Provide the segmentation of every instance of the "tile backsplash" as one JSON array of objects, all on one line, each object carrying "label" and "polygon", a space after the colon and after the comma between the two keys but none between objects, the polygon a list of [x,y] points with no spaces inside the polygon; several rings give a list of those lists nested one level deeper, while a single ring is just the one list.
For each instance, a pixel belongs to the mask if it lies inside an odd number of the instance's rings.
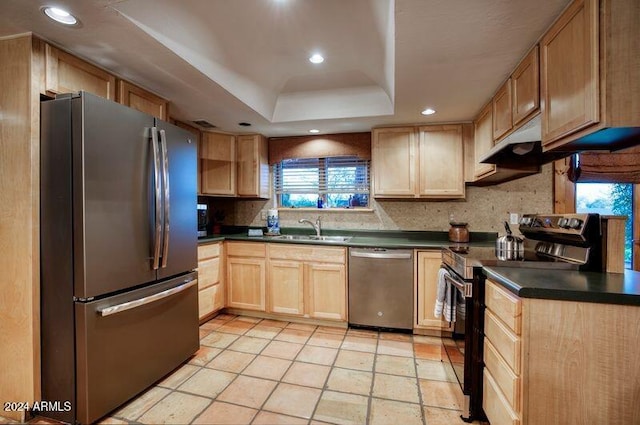
[{"label": "tile backsplash", "polygon": [[[370,207],[371,211],[361,212],[352,210],[348,211],[306,210],[279,210],[280,227],[303,227],[297,221],[302,218],[314,218],[318,215],[322,216],[323,227],[329,229],[406,230],[421,230],[444,231],[449,229],[449,217],[452,213],[456,221],[465,221],[469,223],[469,231],[504,233],[503,221],[508,220],[510,213],[552,213],[553,206],[552,164],[543,165],[541,173],[498,185],[483,187],[467,186],[466,191],[466,199],[453,201],[408,201],[372,200]],[[261,212],[273,207],[273,200],[250,200],[229,199],[218,201],[208,201],[218,208],[222,208],[228,213],[224,223],[242,226],[266,226],[266,220],[261,219]]]}]

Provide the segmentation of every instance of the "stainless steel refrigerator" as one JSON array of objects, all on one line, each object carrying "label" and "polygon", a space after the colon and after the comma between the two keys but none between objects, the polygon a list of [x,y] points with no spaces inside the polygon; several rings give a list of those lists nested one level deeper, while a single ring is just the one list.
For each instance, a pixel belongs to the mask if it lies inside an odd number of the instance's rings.
[{"label": "stainless steel refrigerator", "polygon": [[135,396],[188,359],[199,348],[197,292],[197,234],[196,208],[197,196],[196,142],[190,133],[146,114],[84,92],[41,102],[41,306],[42,400],[60,402],[65,408],[39,414],[68,422],[91,423]]}]

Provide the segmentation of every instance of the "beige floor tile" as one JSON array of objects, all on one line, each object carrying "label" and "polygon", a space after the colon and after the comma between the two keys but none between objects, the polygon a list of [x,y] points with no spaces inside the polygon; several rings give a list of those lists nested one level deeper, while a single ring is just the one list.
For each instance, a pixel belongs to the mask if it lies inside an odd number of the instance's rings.
[{"label": "beige floor tile", "polygon": [[291,361],[282,359],[263,356],[257,356],[254,360],[242,373],[244,375],[275,380],[280,380],[291,364]]},{"label": "beige floor tile", "polygon": [[263,355],[291,360],[295,358],[303,347],[303,344],[292,343],[283,341],[271,341],[267,346],[262,352],[261,355]]},{"label": "beige floor tile", "polygon": [[457,382],[444,382],[420,379],[419,381],[422,397],[422,402],[425,406],[461,410],[463,394]]},{"label": "beige floor tile", "polygon": [[445,353],[443,344],[434,344],[418,343],[414,343],[415,356],[416,358],[432,360],[440,360],[444,358],[447,358]]},{"label": "beige floor tile", "polygon": [[258,318],[246,316],[239,316],[234,320],[237,321],[246,322],[248,323],[257,324],[261,322],[263,320],[260,318]]},{"label": "beige floor tile", "polygon": [[306,324],[296,323],[291,323],[287,325],[287,329],[294,329],[301,330],[310,331],[312,332],[316,330],[317,326],[317,325]]},{"label": "beige floor tile", "polygon": [[335,364],[338,367],[372,372],[375,355],[376,354],[340,349]]},{"label": "beige floor tile", "polygon": [[215,318],[208,321],[201,325],[200,324],[200,329],[215,330],[217,329],[226,323],[227,323],[227,320],[223,320]]},{"label": "beige floor tile", "polygon": [[226,323],[216,330],[219,332],[223,332],[232,334],[241,335],[245,334],[248,330],[254,327],[253,323],[246,322],[242,321],[234,320]]},{"label": "beige floor tile", "polygon": [[285,328],[289,323],[290,322],[275,320],[265,319],[260,322],[261,327],[262,326],[271,326],[281,328]]},{"label": "beige floor tile", "polygon": [[375,372],[388,374],[399,375],[414,377],[416,376],[415,364],[415,360],[409,357],[405,357],[382,355],[376,355]]},{"label": "beige floor tile", "polygon": [[376,331],[369,330],[363,329],[356,329],[350,328],[347,332],[347,336],[353,336],[369,338],[373,338],[377,339],[379,335],[380,334]]},{"label": "beige floor tile", "polygon": [[[422,425],[422,415],[420,405],[388,400],[384,400],[373,398],[371,401],[371,407],[368,425],[387,425],[391,424],[414,425]],[[427,425],[431,425],[428,421]]]},{"label": "beige floor tile", "polygon": [[448,362],[433,360],[416,359],[418,377],[424,379],[453,382],[456,382],[456,377],[453,369]]},{"label": "beige floor tile", "polygon": [[377,349],[377,353],[380,354],[408,357],[413,357],[413,344],[409,342],[396,341],[390,340],[379,340]]},{"label": "beige floor tile", "polygon": [[310,388],[283,383],[281,382],[264,405],[264,410],[295,416],[306,418],[310,418],[316,405],[321,393],[321,389]]},{"label": "beige floor tile", "polygon": [[175,389],[188,379],[194,374],[202,368],[192,365],[187,364],[182,366],[173,372],[157,384],[159,386]]},{"label": "beige floor tile", "polygon": [[[204,338],[212,332],[212,330],[200,329],[199,330],[199,338],[200,340]],[[2,423],[1,421],[0,424]]]},{"label": "beige floor tile", "polygon": [[215,331],[210,334],[201,340],[201,345],[204,345],[217,348],[226,348],[233,342],[238,339],[238,335],[234,335],[225,333],[221,333],[217,331]]},{"label": "beige floor tile", "polygon": [[245,425],[250,423],[258,411],[254,409],[216,401],[214,401],[192,424],[219,425]]},{"label": "beige floor tile", "polygon": [[145,424],[186,424],[192,422],[194,418],[202,412],[211,402],[209,399],[179,392],[172,392],[146,412],[143,416],[138,419],[138,422]]},{"label": "beige floor tile", "polygon": [[342,327],[326,326],[318,326],[316,332],[330,333],[342,335],[345,335],[347,331],[347,328]]},{"label": "beige floor tile", "polygon": [[252,423],[252,425],[306,425],[308,420],[304,419],[270,412],[264,411],[260,411]]},{"label": "beige floor tile", "polygon": [[378,341],[377,339],[373,338],[354,336],[350,335],[348,332],[341,346],[342,349],[371,353],[375,353]]},{"label": "beige floor tile", "polygon": [[294,362],[282,379],[283,382],[299,385],[319,388],[323,388],[327,377],[331,369],[329,366],[297,362]]},{"label": "beige floor tile", "polygon": [[410,334],[391,332],[380,332],[379,337],[380,339],[397,341],[406,342],[412,342],[412,337]]},{"label": "beige floor tile", "polygon": [[444,341],[454,341],[450,339],[449,339],[431,336],[419,335],[413,335],[413,342],[415,343],[436,344],[442,344],[446,342]]},{"label": "beige floor tile", "polygon": [[296,359],[299,361],[312,363],[326,365],[332,365],[334,361],[338,351],[337,349],[311,346],[307,345],[301,350]]},{"label": "beige floor tile", "polygon": [[203,366],[211,361],[215,357],[222,352],[222,349],[212,347],[202,346],[189,361],[189,365],[190,364],[197,366]]},{"label": "beige floor tile", "polygon": [[219,320],[229,321],[238,317],[237,315],[229,314],[223,313],[225,314],[219,314],[212,319]]},{"label": "beige floor tile", "polygon": [[233,380],[237,375],[230,373],[211,369],[203,368],[184,383],[178,388],[181,391],[212,398],[217,397]]},{"label": "beige floor tile", "polygon": [[314,419],[334,424],[345,425],[360,425],[366,423],[368,403],[368,397],[364,397],[359,395],[339,393],[328,391],[324,391],[319,402],[314,415]]},{"label": "beige floor tile", "polygon": [[318,346],[332,348],[339,348],[345,336],[337,334],[327,333],[316,331],[307,342],[308,345]]},{"label": "beige floor tile", "polygon": [[428,425],[450,425],[459,424],[461,425],[465,423],[461,418],[461,411],[455,410],[446,409],[430,407],[424,407],[424,414],[425,420]]},{"label": "beige floor tile", "polygon": [[312,334],[313,331],[284,328],[274,339],[276,340],[303,344],[307,341]]},{"label": "beige floor tile", "polygon": [[277,384],[276,382],[268,380],[244,376],[240,376],[235,380],[216,398],[220,401],[223,401],[259,409],[271,393]]},{"label": "beige floor tile", "polygon": [[235,341],[227,348],[230,350],[238,351],[247,353],[258,354],[268,345],[269,341],[265,339],[246,336],[242,336]]},{"label": "beige floor tile", "polygon": [[171,390],[160,387],[153,387],[126,405],[111,415],[113,416],[126,419],[130,421],[134,421],[140,417],[154,405],[171,392]]},{"label": "beige floor tile", "polygon": [[269,326],[265,326],[260,323],[253,328],[248,331],[245,335],[247,336],[254,337],[269,339],[273,339],[282,329],[278,327]]},{"label": "beige floor tile", "polygon": [[359,371],[334,367],[331,371],[327,384],[327,388],[330,390],[365,395],[369,395],[371,390],[371,383],[374,375],[371,372]]},{"label": "beige floor tile", "polygon": [[239,373],[253,361],[256,356],[253,354],[237,352],[226,350],[206,365],[207,368],[215,369],[228,372]]},{"label": "beige floor tile", "polygon": [[381,398],[403,401],[415,403],[419,403],[420,401],[418,394],[417,379],[406,377],[376,373],[374,377],[373,396]]},{"label": "beige floor tile", "polygon": [[[97,422],[98,425],[127,425],[131,422],[125,420],[119,419],[112,417],[106,417]],[[27,422],[31,425],[36,424],[47,424],[51,422],[49,422],[31,421]],[[6,423],[2,421],[2,418],[0,418],[0,424]],[[5,422],[8,423],[12,423],[10,422]],[[54,423],[58,424],[58,422]]]}]

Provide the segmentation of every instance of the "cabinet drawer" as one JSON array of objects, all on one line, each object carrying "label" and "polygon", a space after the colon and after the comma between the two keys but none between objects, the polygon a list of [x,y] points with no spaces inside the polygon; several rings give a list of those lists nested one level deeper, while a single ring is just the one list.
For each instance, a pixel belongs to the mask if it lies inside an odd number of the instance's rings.
[{"label": "cabinet drawer", "polygon": [[520,338],[507,328],[488,308],[485,312],[485,336],[491,343],[513,371],[517,374],[520,374],[521,350],[521,342]]},{"label": "cabinet drawer", "polygon": [[520,377],[514,373],[492,344],[487,340],[485,340],[484,349],[484,359],[486,370],[488,370],[494,378],[497,385],[502,391],[504,396],[514,411],[521,412]]},{"label": "cabinet drawer", "polygon": [[220,257],[205,259],[198,262],[198,274],[199,288],[200,290],[208,287],[219,282],[220,282]]},{"label": "cabinet drawer", "polygon": [[256,257],[266,258],[266,243],[240,242],[229,242],[227,246],[227,256]]},{"label": "cabinet drawer", "polygon": [[222,285],[216,284],[205,289],[199,290],[198,295],[199,319],[201,319],[214,312],[224,307],[224,294]]},{"label": "cabinet drawer", "polygon": [[204,245],[198,246],[198,260],[214,257],[218,257],[220,254],[221,243],[221,242]]},{"label": "cabinet drawer", "polygon": [[346,248],[332,248],[313,246],[302,246],[298,244],[279,244],[274,243],[269,245],[269,257],[275,259],[318,262],[337,263],[345,264],[346,258]]},{"label": "cabinet drawer", "polygon": [[514,332],[518,335],[521,335],[522,308],[522,303],[520,299],[490,280],[486,280],[486,290],[485,301],[487,308],[501,320]]},{"label": "cabinet drawer", "polygon": [[494,379],[489,372],[485,369],[483,377],[483,408],[491,424],[496,425],[503,425],[507,424],[514,425],[520,425],[521,423],[520,418],[511,408],[498,387]]}]

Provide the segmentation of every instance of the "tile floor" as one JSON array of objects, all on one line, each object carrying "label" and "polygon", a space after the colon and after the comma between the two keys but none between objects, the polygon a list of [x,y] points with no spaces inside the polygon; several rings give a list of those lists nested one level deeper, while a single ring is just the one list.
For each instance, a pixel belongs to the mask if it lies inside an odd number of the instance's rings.
[{"label": "tile floor", "polygon": [[222,314],[200,326],[201,349],[189,361],[134,400],[105,418],[101,423],[118,424],[136,423],[153,424],[400,424],[442,425],[464,424],[460,417],[462,394],[449,363],[440,361],[443,355],[443,341],[438,338],[318,326]]}]

